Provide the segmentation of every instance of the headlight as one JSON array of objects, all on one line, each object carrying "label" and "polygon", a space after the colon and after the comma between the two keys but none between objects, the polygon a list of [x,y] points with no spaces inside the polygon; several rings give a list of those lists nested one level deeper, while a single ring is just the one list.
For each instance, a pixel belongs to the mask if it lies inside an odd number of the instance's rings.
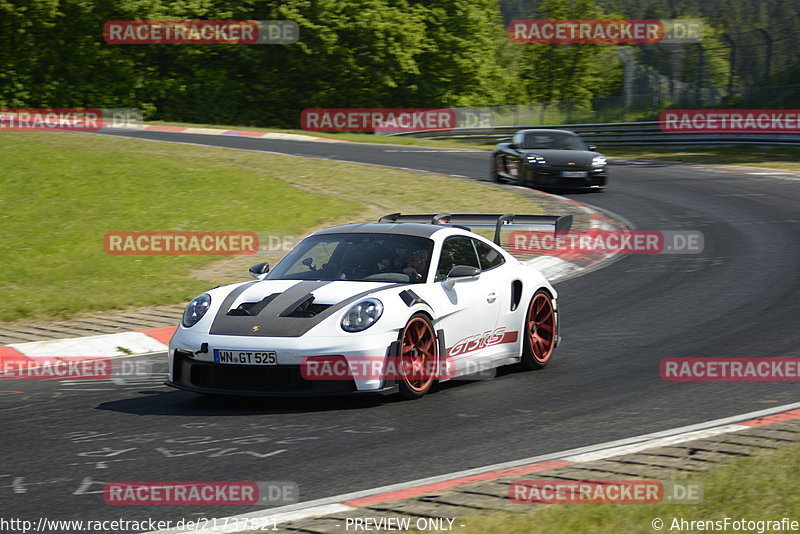
[{"label": "headlight", "polygon": [[595,156],[592,161],[592,165],[596,167],[601,167],[606,165],[607,161],[605,157],[603,156]]},{"label": "headlight", "polygon": [[383,305],[378,299],[370,298],[362,301],[351,307],[345,314],[342,319],[341,324],[342,329],[348,332],[357,332],[365,330],[374,324],[380,317],[383,311]]},{"label": "headlight", "polygon": [[536,164],[545,165],[546,161],[544,157],[539,155],[528,155],[527,157],[527,161],[532,164],[534,163]]},{"label": "headlight", "polygon": [[207,294],[204,293],[191,301],[188,305],[183,315],[182,323],[184,327],[189,328],[199,322],[208,310],[211,303],[211,297]]}]

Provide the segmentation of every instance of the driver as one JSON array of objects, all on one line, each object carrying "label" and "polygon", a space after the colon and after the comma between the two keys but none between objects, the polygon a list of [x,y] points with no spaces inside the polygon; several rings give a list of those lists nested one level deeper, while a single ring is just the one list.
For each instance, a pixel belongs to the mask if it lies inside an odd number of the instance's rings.
[{"label": "driver", "polygon": [[407,256],[406,260],[407,266],[403,269],[403,273],[409,276],[409,282],[418,282],[423,280],[425,275],[426,266],[428,259],[428,251],[424,249],[417,249]]}]

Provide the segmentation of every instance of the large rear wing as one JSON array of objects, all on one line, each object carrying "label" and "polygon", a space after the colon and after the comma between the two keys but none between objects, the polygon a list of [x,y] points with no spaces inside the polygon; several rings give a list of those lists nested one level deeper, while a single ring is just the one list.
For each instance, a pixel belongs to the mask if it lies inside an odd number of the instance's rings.
[{"label": "large rear wing", "polygon": [[459,227],[469,230],[476,228],[495,228],[494,242],[499,245],[501,229],[505,226],[514,225],[514,229],[537,231],[551,231],[555,233],[566,233],[570,230],[573,220],[572,215],[557,216],[543,215],[489,214],[445,214],[431,215],[425,214],[403,215],[399,212],[381,217],[378,222],[391,223],[417,223]]}]

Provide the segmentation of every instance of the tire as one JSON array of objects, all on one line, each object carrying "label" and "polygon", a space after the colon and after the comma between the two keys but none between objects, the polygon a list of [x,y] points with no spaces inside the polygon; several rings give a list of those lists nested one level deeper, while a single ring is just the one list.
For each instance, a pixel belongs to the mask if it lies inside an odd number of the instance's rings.
[{"label": "tire", "polygon": [[529,304],[522,330],[524,336],[522,357],[520,363],[520,367],[525,370],[534,370],[544,368],[553,356],[557,339],[557,317],[551,296],[547,291],[540,289],[533,295]]},{"label": "tire", "polygon": [[398,377],[399,395],[403,398],[408,400],[421,398],[430,390],[435,378],[436,363],[438,358],[438,344],[432,324],[426,315],[421,313],[416,313],[411,317],[406,325],[400,333],[398,340],[398,368],[414,370],[409,376],[405,375]]}]

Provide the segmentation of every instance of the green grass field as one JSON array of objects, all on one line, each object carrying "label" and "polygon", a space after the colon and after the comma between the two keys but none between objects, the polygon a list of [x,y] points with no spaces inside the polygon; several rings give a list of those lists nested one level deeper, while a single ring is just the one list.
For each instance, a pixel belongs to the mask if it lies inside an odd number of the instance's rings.
[{"label": "green grass field", "polygon": [[[474,534],[492,532],[507,534],[639,534],[660,532],[651,527],[655,517],[664,521],[660,533],[678,532],[682,534],[704,531],[700,529],[672,529],[675,519],[698,520],[722,520],[726,517],[751,520],[779,520],[786,517],[800,522],[800,495],[797,490],[800,477],[800,443],[793,443],[773,452],[739,460],[735,463],[715,468],[706,474],[697,474],[681,480],[703,482],[704,496],[702,502],[695,504],[635,504],[601,505],[586,504],[570,505],[545,505],[524,514],[498,514],[461,521],[467,525],[457,531],[462,534]],[[531,505],[519,504],[521,511]]]},{"label": "green grass field", "polygon": [[504,212],[541,213],[540,207],[526,198],[471,181],[370,166],[218,148],[69,133],[17,133],[0,135],[0,263],[3,267],[0,277],[0,320],[69,316],[79,312],[184,302],[209,287],[209,281],[191,278],[188,273],[226,257],[214,256],[107,255],[102,244],[105,233],[115,231],[240,231],[302,235],[315,228],[341,222],[375,220],[379,215],[398,211],[437,212],[486,211],[487,205]]},{"label": "green grass field", "polygon": [[724,165],[738,165],[777,169],[794,172],[800,172],[800,148],[783,147],[779,148],[769,148],[746,146],[724,147],[683,149],[667,148],[662,149],[646,147],[616,147],[600,148],[609,157],[690,163]]}]

